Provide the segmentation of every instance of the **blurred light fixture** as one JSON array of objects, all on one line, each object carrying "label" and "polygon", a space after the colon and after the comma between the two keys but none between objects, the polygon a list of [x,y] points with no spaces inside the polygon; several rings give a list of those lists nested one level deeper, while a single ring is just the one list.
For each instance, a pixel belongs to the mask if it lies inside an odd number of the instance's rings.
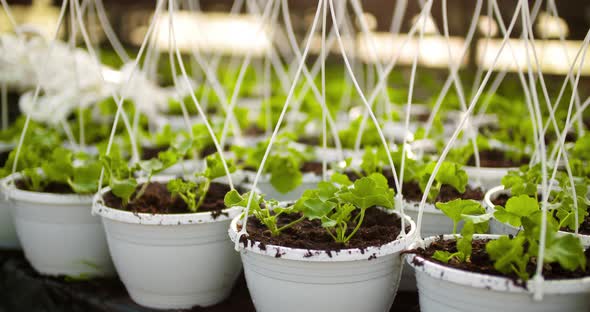
[{"label": "blurred light fixture", "polygon": [[569,33],[569,29],[567,24],[565,20],[559,17],[553,16],[545,12],[541,12],[538,17],[536,27],[536,32],[539,33],[541,38],[551,38],[558,39],[562,37],[567,37]]},{"label": "blurred light fixture", "polygon": [[[176,44],[181,51],[190,52],[193,46],[197,50],[208,53],[245,54],[251,51],[253,56],[263,56],[270,48],[272,43],[268,33],[268,26],[260,26],[260,17],[245,14],[233,15],[222,13],[201,13],[184,11],[174,12],[174,32]],[[167,51],[169,44],[169,13],[163,13],[158,19],[156,30],[156,45],[159,50]],[[140,44],[146,32],[146,27],[139,27],[131,34],[130,39],[134,44]]]},{"label": "blurred light fixture", "polygon": [[[373,14],[364,12],[362,16],[368,28],[368,30],[372,31],[376,29],[377,27],[377,20],[375,16]],[[361,27],[361,22],[359,18],[357,17],[355,21],[356,24],[359,29],[363,29]]]},{"label": "blurred light fixture", "polygon": [[[567,74],[578,51],[581,47],[584,41],[572,40],[564,40],[563,42],[559,40],[535,40],[535,48],[543,74],[544,73],[557,74]],[[508,71],[515,72],[520,68],[524,70],[527,68],[525,43],[519,39],[510,39],[510,45],[514,52],[514,58],[507,44],[498,59],[495,69],[499,70],[505,67]],[[484,41],[479,41],[477,47],[476,62],[486,68],[490,68],[496,55],[498,54],[502,41],[501,39],[490,39],[486,47]],[[590,62],[585,61],[581,71],[583,75],[590,75]],[[588,50],[585,56],[586,60],[590,59],[590,50]],[[532,62],[532,51],[529,51],[530,61]],[[579,66],[580,62],[579,59],[575,66]],[[574,68],[575,72],[577,72],[577,67]],[[533,68],[536,65],[532,64]]]},{"label": "blurred light fixture", "polygon": [[495,20],[492,18],[488,16],[481,16],[478,21],[478,29],[480,33],[484,36],[495,37],[498,33],[498,26]]},{"label": "blurred light fixture", "polygon": [[418,34],[418,33],[423,26],[424,24],[424,28],[423,33],[426,35],[434,35],[439,33],[438,29],[431,15],[426,16],[426,21],[423,21],[419,13],[412,18],[412,25],[418,23],[416,34]]},{"label": "blurred light fixture", "polygon": [[[393,36],[390,32],[371,33],[372,39],[367,37],[366,35],[360,34],[357,42],[358,46],[359,56],[363,61],[371,63],[375,62],[376,58],[383,63],[388,63],[398,53],[400,53],[398,63],[405,64],[412,64],[415,54],[418,53],[418,63],[426,67],[443,68],[448,68],[451,59],[455,65],[456,64],[466,65],[468,58],[468,53],[462,61],[460,58],[464,43],[464,39],[460,37],[450,36],[448,43],[451,51],[449,59],[447,40],[441,36],[432,36],[424,37],[418,47],[419,38],[415,35],[409,39],[407,34],[401,34]],[[374,40],[376,53],[373,53],[371,44],[369,40]],[[403,47],[403,44],[407,39],[408,41]]]},{"label": "blurred light fixture", "polygon": [[[51,0],[34,0],[32,4],[28,6],[22,5],[10,5],[10,9],[17,23],[21,30],[31,34],[39,34],[48,39],[53,38],[59,14],[59,8],[54,7]],[[13,30],[9,20],[4,9],[0,9],[0,32],[12,32]],[[63,36],[66,27],[64,23],[60,29],[60,37]]]}]

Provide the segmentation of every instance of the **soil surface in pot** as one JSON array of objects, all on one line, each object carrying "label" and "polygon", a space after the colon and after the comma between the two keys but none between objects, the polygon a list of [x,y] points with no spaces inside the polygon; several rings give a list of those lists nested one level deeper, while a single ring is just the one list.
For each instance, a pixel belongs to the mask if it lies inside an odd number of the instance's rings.
[{"label": "soil surface in pot", "polygon": [[[473,188],[467,184],[465,193],[461,194],[451,186],[447,185],[443,185],[439,193],[434,202],[447,202],[459,198],[464,199],[483,200],[485,193],[482,188]],[[418,183],[411,181],[403,183],[403,195],[405,200],[417,202],[421,201],[423,194],[422,190],[420,188]],[[397,192],[393,176],[391,170],[386,170],[381,173],[387,178],[389,187],[393,188]],[[352,182],[359,178],[357,174],[349,171],[345,173]],[[431,203],[433,202],[427,199],[427,202]]]},{"label": "soil surface in pot", "polygon": [[[357,232],[351,239],[347,245],[335,242],[333,238],[328,234],[326,229],[322,227],[320,220],[313,220],[311,221],[306,219],[283,231],[276,237],[272,237],[266,226],[261,223],[257,218],[249,218],[247,225],[248,237],[242,236],[240,241],[245,245],[256,242],[260,242],[260,248],[264,250],[266,245],[275,245],[287,247],[313,250],[338,251],[342,249],[357,248],[363,250],[368,247],[375,246],[380,246],[396,240],[401,228],[401,220],[396,214],[389,214],[379,209],[369,208],[366,211],[363,223]],[[301,214],[283,214],[278,217],[278,226],[281,227],[300,218]],[[352,221],[348,226],[348,230],[347,234],[350,234],[357,224]],[[357,214],[355,210],[351,219]],[[410,230],[409,225],[405,231]],[[310,252],[309,256],[313,256]]]},{"label": "soil surface in pot", "polygon": [[[185,202],[178,196],[173,197],[167,188],[166,183],[154,182],[150,182],[144,193],[140,198],[129,203],[124,208],[120,198],[116,196],[110,191],[104,194],[103,198],[105,202],[106,206],[135,213],[166,214],[175,214],[194,213],[188,209]],[[203,203],[197,212],[211,212],[212,217],[215,218],[223,214],[222,210],[226,208],[224,201],[224,196],[231,189],[227,185],[213,182],[211,185]],[[139,185],[136,190],[140,189],[142,185]]]},{"label": "soil surface in pot", "polygon": [[[439,194],[434,201],[426,200],[429,202],[447,202],[458,198],[465,199],[471,199],[479,201],[483,199],[485,194],[481,188],[472,188],[471,186],[467,185],[464,192],[462,194],[453,187],[449,185],[443,185],[440,190]],[[418,202],[422,200],[423,193],[419,186],[417,182],[406,182],[403,186],[403,191],[404,199],[411,201]]]},{"label": "soil surface in pot", "polygon": [[[320,162],[311,161],[309,162],[304,162],[300,168],[301,172],[306,173],[313,173],[317,175],[322,175],[322,163]],[[256,168],[250,167],[245,167],[244,170],[249,171],[256,172],[257,170]]]},{"label": "soil surface in pot", "polygon": [[[141,153],[141,160],[148,160],[153,158],[157,158],[159,153],[168,150],[169,146],[142,146]],[[210,145],[199,151],[199,157],[203,158],[212,154],[217,151],[214,145]],[[192,157],[188,155],[184,159],[189,159]],[[226,151],[228,150],[226,146]]]},{"label": "soil surface in pot", "polygon": [[[421,257],[431,262],[437,263],[447,267],[458,269],[471,272],[510,278],[514,280],[516,284],[520,284],[524,286],[516,274],[503,274],[495,269],[492,261],[489,257],[485,249],[485,245],[490,240],[473,240],[472,244],[473,248],[470,262],[460,262],[453,259],[446,264],[432,258],[436,251],[447,251],[452,253],[457,252],[456,244],[456,240],[446,240],[438,239],[425,249],[412,250],[404,253],[415,253]],[[558,279],[569,279],[580,278],[590,276],[590,270],[584,271],[579,269],[575,271],[570,271],[563,269],[558,263],[552,264],[545,264],[543,274],[545,279],[553,280]],[[536,268],[535,264],[531,262],[527,267],[527,271],[531,277],[534,275]],[[586,249],[585,254],[587,261],[590,261],[590,249]],[[414,258],[414,264],[418,266],[422,265],[421,260]]]},{"label": "soil surface in pot", "polygon": [[[480,161],[480,167],[495,168],[502,168],[519,167],[529,163],[530,159],[529,157],[525,156],[519,161],[515,161],[507,157],[504,151],[495,149],[487,150],[479,151]],[[475,166],[475,156],[473,155],[468,159],[467,164],[469,166]]]},{"label": "soil surface in pot", "polygon": [[15,185],[18,189],[27,191],[36,192],[48,193],[61,194],[73,194],[75,193],[69,185],[64,183],[58,183],[52,182],[46,185],[41,191],[33,190],[29,188],[27,182],[26,184],[24,180],[20,179],[15,181]]}]

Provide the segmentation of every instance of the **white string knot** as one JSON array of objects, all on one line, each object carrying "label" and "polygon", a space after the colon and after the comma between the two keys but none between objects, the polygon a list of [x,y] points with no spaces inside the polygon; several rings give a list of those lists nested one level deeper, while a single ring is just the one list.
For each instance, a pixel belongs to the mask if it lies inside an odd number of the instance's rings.
[{"label": "white string knot", "polygon": [[532,281],[533,285],[533,299],[536,301],[541,301],[543,298],[543,294],[544,278],[541,274],[537,274],[533,277]]},{"label": "white string knot", "polygon": [[240,241],[242,236],[244,235],[248,236],[250,235],[246,232],[245,228],[242,228],[236,235],[235,241],[234,244],[234,249],[238,252],[239,252],[244,249],[244,248]]}]

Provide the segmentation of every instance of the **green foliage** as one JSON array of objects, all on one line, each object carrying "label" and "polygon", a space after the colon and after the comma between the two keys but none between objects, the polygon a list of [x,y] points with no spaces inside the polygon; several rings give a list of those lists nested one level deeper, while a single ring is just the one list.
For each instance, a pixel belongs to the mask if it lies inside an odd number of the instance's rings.
[{"label": "green foliage", "polygon": [[478,233],[485,233],[488,228],[488,221],[491,217],[491,214],[486,214],[485,208],[481,204],[480,202],[473,200],[456,199],[445,203],[440,202],[436,203],[436,207],[439,209],[448,217],[453,221],[453,234],[457,233],[457,226],[460,221],[470,222],[475,225],[474,231]]},{"label": "green foliage", "polygon": [[[101,166],[99,161],[83,153],[75,154],[70,150],[57,145],[48,155],[27,155],[29,159],[36,157],[39,159],[36,167],[25,168],[22,172],[27,187],[31,190],[41,192],[50,183],[68,184],[75,193],[84,194],[95,193],[98,189],[98,180],[100,173]],[[41,172],[37,168],[37,166],[41,168]]]},{"label": "green foliage", "polygon": [[[464,193],[468,182],[468,178],[467,174],[460,165],[455,163],[444,161],[441,165],[428,195],[428,198],[432,201],[437,197],[443,185],[449,185],[456,189],[459,193]],[[419,174],[419,185],[422,191],[424,192],[428,181],[436,165],[436,162],[429,162]]]},{"label": "green foliage", "polygon": [[174,198],[174,196],[180,196],[187,205],[189,210],[195,213],[198,209],[196,199],[198,198],[197,189],[197,183],[190,181],[185,181],[182,179],[172,179],[167,184],[167,188]]},{"label": "green foliage", "polygon": [[[292,143],[294,135],[289,133],[283,133],[278,136],[273,144],[272,149],[266,162],[264,172],[270,174],[270,182],[276,190],[282,193],[286,193],[293,190],[302,183],[303,174],[300,170],[304,163],[312,158],[312,154],[309,149],[301,150]],[[252,170],[258,170],[263,157],[268,145],[269,140],[260,142],[253,147],[248,147],[232,146],[232,151],[236,154],[236,158],[240,160],[243,167]]]},{"label": "green foliage", "polygon": [[523,166],[516,171],[510,170],[507,175],[502,178],[502,184],[505,189],[509,189],[513,196],[523,195],[527,195],[537,197],[537,192],[538,185],[542,182],[542,178],[540,168],[540,164],[532,167],[527,166]]},{"label": "green foliage", "polygon": [[518,196],[514,196],[507,200],[506,207],[504,207],[497,205],[495,208],[494,217],[499,221],[503,223],[508,223],[515,227],[520,227],[522,224],[522,218],[528,217],[540,211],[539,205],[537,199],[530,197],[527,195],[520,195]]}]

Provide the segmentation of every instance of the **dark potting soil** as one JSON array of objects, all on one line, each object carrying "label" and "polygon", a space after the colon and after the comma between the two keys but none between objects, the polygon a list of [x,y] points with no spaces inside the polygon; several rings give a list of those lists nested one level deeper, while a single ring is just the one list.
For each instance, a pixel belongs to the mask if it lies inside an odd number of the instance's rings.
[{"label": "dark potting soil", "polygon": [[255,125],[252,125],[243,130],[243,135],[252,137],[259,136],[266,134],[265,130]]},{"label": "dark potting soil", "polygon": [[[165,214],[175,214],[192,213],[187,207],[186,203],[178,196],[173,197],[167,188],[166,183],[154,182],[150,182],[142,196],[138,199],[127,204],[127,206],[123,207],[121,199],[115,195],[110,191],[103,196],[106,206],[114,208],[124,210],[136,213]],[[203,203],[197,212],[210,212],[214,218],[224,213],[221,211],[226,208],[224,201],[224,196],[230,189],[228,185],[212,182]],[[139,185],[136,189],[137,192],[143,185]],[[135,196],[135,192],[132,197]]]},{"label": "dark potting soil", "polygon": [[[482,200],[485,194],[481,188],[473,188],[467,184],[464,194],[460,193],[451,186],[447,185],[443,185],[439,193],[434,202],[447,202],[458,198],[465,199]],[[405,182],[403,185],[403,195],[406,200],[418,202],[421,201],[423,194],[417,182]],[[388,185],[397,192],[393,176],[390,170],[386,170],[382,172],[388,181]],[[350,171],[344,172],[353,182],[359,178],[357,174]],[[430,202],[432,201],[428,200],[426,201]]]},{"label": "dark potting soil", "polygon": [[159,146],[161,147],[155,146],[142,146],[141,153],[141,159],[144,160],[148,160],[153,158],[157,158],[159,153],[167,150],[169,146]]},{"label": "dark potting soil", "polygon": [[[62,194],[73,194],[75,193],[69,185],[64,183],[59,183],[51,182],[45,186],[40,192],[47,193]],[[18,189],[22,190],[35,192],[39,192],[40,191],[33,190],[29,188],[27,182],[26,184],[24,180],[20,179],[15,181],[15,185]]]},{"label": "dark potting soil", "polygon": [[[480,188],[472,188],[471,186],[467,185],[464,193],[460,193],[453,187],[449,185],[443,185],[441,188],[439,193],[434,202],[447,202],[456,199],[471,199],[479,201],[484,199],[485,192]],[[421,201],[423,193],[419,186],[417,182],[406,182],[403,186],[403,195],[406,200],[411,201]]]},{"label": "dark potting soil", "polygon": [[[480,161],[480,166],[483,167],[508,168],[511,167],[519,167],[529,163],[530,160],[531,159],[525,156],[521,160],[517,162],[510,159],[506,157],[506,155],[503,151],[495,149],[490,150],[479,151]],[[473,154],[469,159],[467,163],[468,166],[475,166],[475,158]]]},{"label": "dark potting soil", "polygon": [[0,167],[4,167],[11,151],[12,150],[7,150],[9,151],[0,152]]},{"label": "dark potting soil", "polygon": [[[340,243],[336,243],[332,237],[328,234],[326,229],[321,226],[321,222],[317,220],[312,221],[305,219],[291,227],[282,231],[280,235],[273,238],[265,225],[255,218],[250,218],[247,224],[248,237],[242,236],[241,241],[244,245],[255,242],[261,242],[260,248],[264,249],[266,245],[276,245],[286,247],[314,250],[334,251],[338,251],[342,249],[357,248],[364,250],[365,248],[373,246],[380,246],[396,240],[401,228],[401,220],[396,214],[389,214],[379,209],[371,208],[366,210],[364,220],[361,226],[357,232],[351,239],[347,245]],[[280,215],[277,222],[279,227],[283,226],[300,218],[302,215],[294,213]],[[347,234],[350,234],[355,227],[357,223],[349,222]],[[357,212],[353,212],[353,219]]]},{"label": "dark potting soil", "polygon": [[[586,235],[590,235],[590,215],[585,217],[583,222],[580,225],[578,229],[578,233]],[[570,232],[574,232],[567,228],[563,228],[560,230]]]},{"label": "dark potting soil", "polygon": [[[466,271],[504,277],[510,278],[516,281],[520,280],[516,274],[503,274],[495,269],[492,261],[489,257],[485,249],[485,245],[490,240],[473,240],[472,244],[473,248],[470,262],[460,262],[455,260],[451,260],[446,264],[432,258],[436,251],[447,251],[452,253],[457,252],[456,241],[438,239],[431,244],[428,248],[408,251],[404,253],[415,253],[427,260],[433,262],[449,267]],[[545,279],[569,279],[580,278],[590,276],[590,270],[584,271],[579,269],[575,271],[569,271],[564,269],[558,264],[548,264],[544,266],[543,275]],[[536,269],[536,266],[532,260],[526,268],[530,275],[533,276]],[[590,249],[586,249],[585,254],[587,261],[590,261]],[[414,265],[421,265],[420,260],[414,259]],[[516,284],[523,284],[518,282]]]},{"label": "dark potting soil", "polygon": [[[142,146],[141,157],[142,160],[148,160],[154,158],[158,158],[158,154],[167,150],[170,146],[159,146],[161,147],[153,146]],[[215,153],[217,151],[214,145],[211,145],[206,147],[199,152],[199,157],[203,158],[210,155]],[[185,159],[190,159],[190,155],[186,155]],[[226,152],[228,149],[226,145]]]},{"label": "dark potting soil", "polygon": [[[304,162],[300,169],[302,173],[313,173],[317,175],[321,175],[322,173],[322,162],[311,161],[309,162]],[[245,169],[243,170],[256,172],[257,170],[256,168],[250,167],[249,166],[244,168]]]}]

